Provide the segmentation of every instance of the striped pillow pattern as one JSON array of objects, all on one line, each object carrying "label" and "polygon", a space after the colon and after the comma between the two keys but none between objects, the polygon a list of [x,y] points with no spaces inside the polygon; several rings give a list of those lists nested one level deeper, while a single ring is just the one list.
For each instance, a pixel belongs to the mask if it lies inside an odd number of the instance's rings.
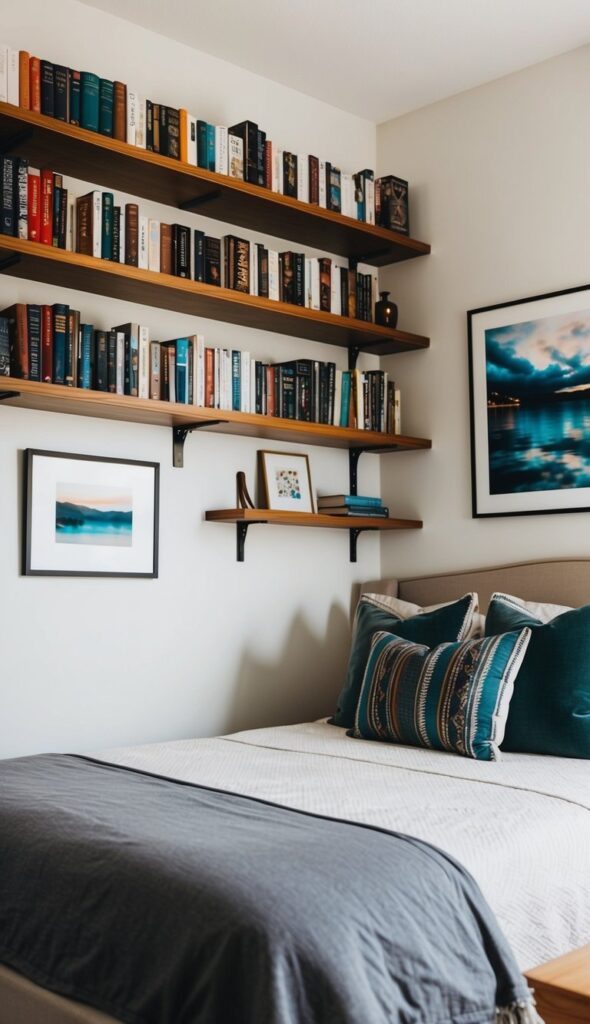
[{"label": "striped pillow pattern", "polygon": [[431,649],[382,631],[374,635],[358,702],[353,736],[449,751],[480,760],[498,760],[515,679],[529,643],[531,631],[526,628],[497,636],[454,643],[445,643]]}]

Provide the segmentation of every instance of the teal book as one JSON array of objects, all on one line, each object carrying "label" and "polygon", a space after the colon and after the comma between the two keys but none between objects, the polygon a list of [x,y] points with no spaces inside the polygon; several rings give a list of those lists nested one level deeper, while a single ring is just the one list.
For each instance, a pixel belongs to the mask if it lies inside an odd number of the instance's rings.
[{"label": "teal book", "polygon": [[66,350],[68,342],[68,330],[69,306],[64,304],[53,304],[53,382],[56,384],[65,384],[66,360]]},{"label": "teal book", "polygon": [[176,368],[176,401],[184,404],[188,404],[189,381],[188,368],[189,338],[181,338],[176,340],[176,358],[175,362]]},{"label": "teal book", "polygon": [[81,324],[80,331],[79,368],[78,376],[79,386],[85,389],[91,389],[93,385],[94,355],[94,329],[93,325],[87,324]]},{"label": "teal book", "polygon": [[241,411],[241,352],[233,349],[232,354],[232,409],[235,411]]},{"label": "teal book", "polygon": [[208,168],[207,145],[207,130],[208,126],[206,121],[201,120],[197,120],[197,165],[202,168],[206,169]]},{"label": "teal book", "polygon": [[101,134],[111,137],[113,136],[113,108],[114,86],[111,80],[100,79],[99,84],[99,122],[98,129]]},{"label": "teal book", "polygon": [[207,123],[207,162],[206,166],[208,170],[215,171],[216,167],[215,156],[215,141],[216,143],[215,134],[215,126]]},{"label": "teal book", "polygon": [[81,76],[79,71],[71,69],[70,76],[69,118],[72,125],[80,126],[81,108]]},{"label": "teal book", "polygon": [[102,194],[101,238],[101,255],[102,259],[113,260],[113,229],[114,207],[114,193],[106,192]]},{"label": "teal book", "polygon": [[88,130],[98,132],[99,128],[99,79],[97,75],[87,72],[81,72],[80,80],[81,122],[81,126]]},{"label": "teal book", "polygon": [[340,427],[347,427],[349,424],[349,411],[350,401],[351,379],[351,375],[349,371],[344,371],[342,378],[341,398],[340,419]]}]

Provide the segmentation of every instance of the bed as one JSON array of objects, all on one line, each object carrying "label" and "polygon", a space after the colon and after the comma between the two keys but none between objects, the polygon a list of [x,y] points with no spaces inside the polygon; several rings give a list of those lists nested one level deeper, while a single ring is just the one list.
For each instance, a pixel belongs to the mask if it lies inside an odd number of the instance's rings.
[{"label": "bed", "polygon": [[[489,764],[435,751],[351,739],[346,732],[323,721],[244,732],[212,739],[191,740],[96,752],[97,762],[259,800],[300,811],[407,834],[430,843],[457,860],[473,875],[505,934],[522,972],[590,942],[590,764],[583,760],[506,753],[500,762]],[[483,610],[494,589],[516,594],[525,599],[578,606],[590,598],[590,560],[528,564],[402,581],[389,580],[366,584],[363,590],[391,594],[422,605],[452,600],[473,589],[478,592]],[[0,966],[0,1024],[108,1024],[117,1018],[52,992],[6,966]]]}]

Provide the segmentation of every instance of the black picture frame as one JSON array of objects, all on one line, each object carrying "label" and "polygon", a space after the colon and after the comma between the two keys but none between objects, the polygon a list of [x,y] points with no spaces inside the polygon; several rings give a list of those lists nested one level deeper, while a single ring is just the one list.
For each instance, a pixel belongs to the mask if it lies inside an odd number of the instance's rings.
[{"label": "black picture frame", "polygon": [[[159,501],[160,463],[37,449],[25,449],[24,454],[23,493],[22,576],[62,576],[128,578],[157,578],[159,553]],[[51,500],[45,495],[44,507],[37,508],[36,503],[44,500],[36,492],[41,489],[38,475],[42,460],[49,460],[45,472],[50,484],[50,460],[71,461],[73,465],[87,464],[118,467],[127,467],[146,472],[146,479],[142,480],[137,472],[129,475],[129,488],[138,484],[146,500],[149,493],[151,504],[147,510],[142,510],[142,520],[147,519],[147,524],[143,522],[137,555],[140,565],[128,570],[114,563],[126,560],[120,555],[117,559],[116,550],[121,551],[121,545],[112,543],[105,535],[101,539],[107,543],[96,545],[91,542],[64,544],[64,565],[55,565],[55,559],[59,559],[58,544],[47,546],[46,557],[49,563],[43,566],[44,553],[37,542],[36,527],[45,520],[45,532],[50,538],[52,529],[56,541],[58,530],[57,499],[53,491]],[[66,549],[81,550],[80,561],[82,565],[92,547],[92,562],[104,560],[106,568],[85,567],[75,568],[76,556]],[[135,513],[131,511],[125,531],[133,531],[133,517]],[[129,539],[123,538],[126,547],[133,547],[133,536]],[[86,482],[82,487],[103,486]],[[73,526],[62,527],[75,534]],[[120,470],[115,475],[121,480]]]},{"label": "black picture frame", "polygon": [[[548,422],[569,402],[581,414],[586,390],[590,415],[590,283],[579,286],[477,308],[467,312],[470,407],[472,518],[492,518],[500,516],[542,515],[590,511],[590,487],[578,484],[586,475],[576,476],[575,464],[581,460],[575,449],[581,449],[574,432],[560,434],[557,422],[553,429],[555,440],[533,428],[545,409]],[[497,363],[502,363],[501,349],[496,349],[503,331],[506,347],[503,354],[506,372],[504,378],[500,376]],[[588,370],[574,374],[574,367],[581,353],[587,354]],[[577,353],[571,352],[574,320],[579,339]],[[528,410],[531,432],[527,434],[523,417]],[[506,393],[491,390],[500,379]],[[555,357],[555,371],[549,359],[552,350]],[[510,431],[514,435],[512,448],[508,443]],[[541,332],[546,332],[548,338],[542,343]],[[574,468],[564,465],[568,457]],[[547,365],[542,367],[536,365],[537,360]]]}]

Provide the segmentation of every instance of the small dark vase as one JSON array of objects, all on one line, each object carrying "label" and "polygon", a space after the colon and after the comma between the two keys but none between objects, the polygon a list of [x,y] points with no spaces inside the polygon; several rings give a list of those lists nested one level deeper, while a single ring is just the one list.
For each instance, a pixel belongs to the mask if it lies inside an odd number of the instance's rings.
[{"label": "small dark vase", "polygon": [[381,299],[375,303],[375,322],[380,325],[395,329],[397,324],[398,316],[398,306],[388,298],[390,292],[384,291],[380,293]]}]

